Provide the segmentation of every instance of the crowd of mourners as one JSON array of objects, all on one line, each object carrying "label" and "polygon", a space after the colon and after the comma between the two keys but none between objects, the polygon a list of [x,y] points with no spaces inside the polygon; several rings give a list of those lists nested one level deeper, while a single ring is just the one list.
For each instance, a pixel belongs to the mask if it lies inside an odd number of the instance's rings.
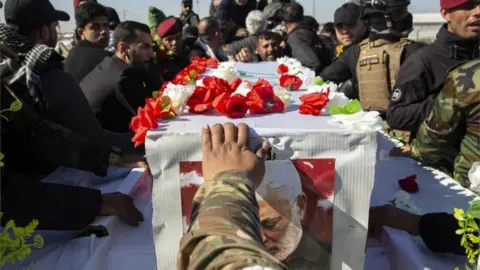
[{"label": "crowd of mourners", "polygon": [[[73,40],[58,40],[59,21],[69,21],[70,17],[66,12],[55,10],[49,0],[5,0],[3,7],[6,23],[0,25],[1,131],[1,151],[4,155],[1,179],[2,224],[11,219],[18,225],[26,225],[33,219],[39,219],[39,229],[58,230],[85,230],[97,216],[117,216],[130,225],[137,226],[144,218],[129,195],[118,193],[103,194],[98,190],[83,187],[44,183],[42,179],[61,167],[71,168],[106,177],[109,166],[128,168],[148,167],[143,146],[135,149],[129,125],[138,108],[145,106],[145,100],[188,65],[193,57],[214,58],[221,62],[255,63],[275,60],[284,56],[295,58],[326,81],[336,82],[348,98],[359,100],[364,110],[379,111],[385,122],[385,132],[404,141],[406,146],[392,150],[391,155],[411,158],[446,172],[466,188],[472,188],[467,174],[476,162],[480,162],[480,62],[479,58],[480,4],[478,0],[440,0],[440,12],[445,21],[433,42],[426,44],[407,39],[413,28],[413,19],[408,10],[410,0],[384,0],[384,7],[345,3],[335,11],[333,22],[321,26],[314,17],[306,16],[301,4],[288,0],[212,0],[209,17],[200,18],[192,9],[192,0],[182,0],[180,16],[167,16],[159,9],[152,7],[148,10],[148,25],[137,21],[121,21],[114,7],[103,6],[100,0],[74,0],[75,28]],[[254,265],[284,270],[286,266],[264,251],[258,219],[258,208],[254,193],[262,179],[264,171],[263,162],[267,145],[256,153],[234,150],[246,148],[247,127],[227,124],[203,128],[205,182],[201,190],[195,200],[190,231],[182,240],[178,266],[184,269],[245,269]],[[391,226],[421,237],[432,251],[463,254],[454,217],[444,212],[419,216],[388,206],[371,208],[370,228],[373,233],[380,226]],[[235,211],[215,206],[237,206]]]}]

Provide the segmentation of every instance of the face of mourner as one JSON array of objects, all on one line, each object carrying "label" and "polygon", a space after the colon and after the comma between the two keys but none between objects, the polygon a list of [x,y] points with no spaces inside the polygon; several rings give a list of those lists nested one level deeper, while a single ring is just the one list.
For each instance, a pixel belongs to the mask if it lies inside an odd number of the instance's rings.
[{"label": "face of mourner", "polygon": [[182,4],[182,10],[183,14],[187,15],[188,14],[192,11],[192,5],[190,4]]},{"label": "face of mourner", "polygon": [[297,199],[305,200],[303,195],[301,195],[292,203],[281,194],[275,194],[278,196],[273,200],[266,200],[276,202],[271,204],[264,200],[258,200],[259,211],[263,241],[268,252],[281,261],[284,261],[292,255],[297,248],[303,235],[303,231],[301,223],[304,215],[304,210]]},{"label": "face of mourner", "polygon": [[163,46],[168,50],[172,51],[176,54],[179,50],[181,46],[181,34],[179,33],[171,35],[170,35],[163,38],[162,39],[161,41]]},{"label": "face of mourner", "polygon": [[92,43],[102,47],[107,47],[109,43],[109,25],[108,20],[106,16],[100,16],[95,18],[87,24],[84,28],[78,29],[78,33],[82,40],[86,40]]},{"label": "face of mourner", "polygon": [[258,55],[262,58],[263,61],[276,61],[276,59],[282,56],[281,50],[279,42],[274,39],[259,39],[257,45],[257,51]]},{"label": "face of mourner", "polygon": [[153,42],[152,38],[150,34],[138,31],[137,34],[137,39],[133,42],[129,44],[121,42],[120,48],[120,52],[124,57],[125,61],[129,64],[141,68],[148,69],[151,60],[153,56]]},{"label": "face of mourner", "polygon": [[472,0],[462,5],[448,11],[446,10],[442,10],[442,16],[447,20],[449,29],[452,32],[464,39],[477,39],[480,34],[480,5],[478,1]]},{"label": "face of mourner", "polygon": [[339,24],[335,26],[337,40],[344,46],[349,46],[353,43],[357,42],[365,33],[365,28],[362,22],[360,21],[356,24]]}]

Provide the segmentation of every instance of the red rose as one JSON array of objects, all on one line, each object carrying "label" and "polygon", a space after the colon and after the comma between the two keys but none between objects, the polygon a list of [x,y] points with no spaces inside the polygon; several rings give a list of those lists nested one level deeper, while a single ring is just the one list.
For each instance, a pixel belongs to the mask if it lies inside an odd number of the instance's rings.
[{"label": "red rose", "polygon": [[231,87],[232,91],[236,91],[239,86],[242,82],[242,79],[240,78],[235,79],[230,85],[230,89]]},{"label": "red rose", "polygon": [[149,109],[145,110],[141,108],[138,108],[137,115],[132,118],[130,125],[131,130],[135,133],[134,137],[132,139],[133,142],[135,142],[135,147],[137,147],[145,142],[147,131],[158,127],[157,119],[154,114],[155,114],[154,110],[150,106]]},{"label": "red rose", "polygon": [[245,97],[239,94],[231,95],[228,93],[223,93],[214,100],[213,105],[216,110],[221,114],[230,118],[240,118],[245,116],[248,110],[248,108]]},{"label": "red rose", "polygon": [[272,87],[257,87],[251,90],[247,95],[247,104],[251,114],[279,113],[285,111],[285,106],[282,100],[275,95]]},{"label": "red rose", "polygon": [[277,73],[282,74],[280,75],[287,73],[289,70],[288,66],[284,65],[285,64],[280,64],[277,69]]},{"label": "red rose", "polygon": [[188,99],[187,104],[189,107],[189,112],[192,113],[202,113],[213,108],[212,104],[216,97],[218,96],[214,89],[203,87],[201,87],[197,86],[194,91],[190,98]]},{"label": "red rose", "polygon": [[209,76],[204,79],[203,78],[203,83],[206,88],[210,89],[219,95],[220,94],[225,92],[230,93],[234,92],[230,86],[228,82],[220,78]]},{"label": "red rose", "polygon": [[403,190],[409,193],[416,193],[419,191],[419,187],[416,181],[417,176],[415,175],[411,175],[407,177],[398,181],[399,185],[401,188]]},{"label": "red rose", "polygon": [[294,91],[298,90],[302,86],[303,82],[300,78],[294,75],[282,75],[279,79],[280,85],[285,88],[290,89],[288,90]]},{"label": "red rose", "polygon": [[313,93],[304,95],[299,98],[302,103],[299,108],[300,114],[305,114],[318,116],[328,103],[329,101],[329,91],[325,93]]},{"label": "red rose", "polygon": [[269,81],[268,81],[264,79],[260,79],[252,86],[252,90],[253,88],[262,87],[272,87],[272,86]]}]

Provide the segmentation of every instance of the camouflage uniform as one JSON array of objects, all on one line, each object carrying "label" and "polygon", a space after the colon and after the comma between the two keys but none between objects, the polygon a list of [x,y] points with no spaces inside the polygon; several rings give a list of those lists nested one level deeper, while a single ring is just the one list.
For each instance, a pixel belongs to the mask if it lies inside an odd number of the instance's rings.
[{"label": "camouflage uniform", "polygon": [[463,186],[469,188],[468,172],[474,162],[480,161],[480,60],[478,59],[462,65],[452,70],[447,77],[442,90],[437,97],[433,108],[427,120],[422,124],[412,145],[412,156],[426,165],[438,167],[449,173],[453,172],[453,177]]},{"label": "camouflage uniform", "polygon": [[288,269],[265,250],[262,240],[259,217],[259,210],[252,182],[243,174],[238,172],[225,172],[216,176],[213,181],[206,181],[197,192],[192,207],[192,222],[188,233],[184,235],[180,243],[180,250],[178,260],[178,269],[244,269],[254,266],[260,266],[275,269]]}]

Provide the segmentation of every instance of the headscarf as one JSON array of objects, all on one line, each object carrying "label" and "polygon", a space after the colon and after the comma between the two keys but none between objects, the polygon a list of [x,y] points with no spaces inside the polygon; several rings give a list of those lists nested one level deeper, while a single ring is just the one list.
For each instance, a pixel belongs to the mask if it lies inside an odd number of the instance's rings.
[{"label": "headscarf", "polygon": [[57,54],[55,50],[43,44],[35,44],[26,37],[19,34],[17,27],[5,24],[0,24],[0,42],[8,47],[16,53],[22,61],[20,70],[16,71],[13,77],[9,82],[9,85],[19,80],[25,80],[29,93],[36,105],[42,108],[45,106],[45,101],[43,95],[43,91],[40,76],[48,67],[49,60]]}]

